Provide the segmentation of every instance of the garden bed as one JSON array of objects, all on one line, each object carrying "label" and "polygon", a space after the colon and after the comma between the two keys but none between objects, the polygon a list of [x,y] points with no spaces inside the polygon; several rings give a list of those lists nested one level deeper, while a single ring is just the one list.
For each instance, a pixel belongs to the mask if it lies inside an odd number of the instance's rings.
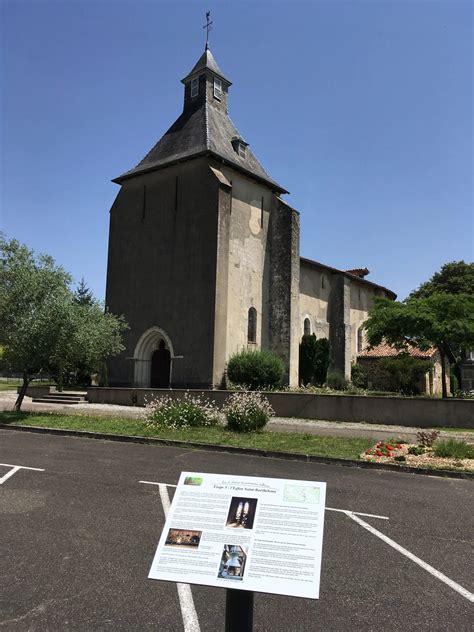
[{"label": "garden bed", "polygon": [[[474,472],[474,458],[463,458],[459,456],[440,456],[436,454],[436,450],[434,446],[422,447],[418,444],[387,442],[378,442],[360,455],[360,458],[365,461],[395,465],[402,465],[421,468],[436,469],[461,470]],[[455,443],[460,444],[463,442],[453,442]]]}]

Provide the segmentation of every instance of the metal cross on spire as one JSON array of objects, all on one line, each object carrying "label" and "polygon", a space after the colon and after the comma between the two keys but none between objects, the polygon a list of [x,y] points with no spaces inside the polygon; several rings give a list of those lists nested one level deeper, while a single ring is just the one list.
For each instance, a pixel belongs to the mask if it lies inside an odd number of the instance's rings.
[{"label": "metal cross on spire", "polygon": [[203,27],[203,29],[206,29],[206,47],[205,45],[206,50],[208,49],[209,33],[211,29],[212,31],[212,26],[213,22],[211,21],[210,20],[210,11],[206,11],[206,23]]}]

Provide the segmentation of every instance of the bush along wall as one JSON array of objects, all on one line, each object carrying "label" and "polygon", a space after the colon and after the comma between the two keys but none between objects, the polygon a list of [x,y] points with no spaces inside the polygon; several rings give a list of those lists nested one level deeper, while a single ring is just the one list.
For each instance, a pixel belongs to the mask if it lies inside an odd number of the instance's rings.
[{"label": "bush along wall", "polygon": [[300,385],[305,386],[309,384],[318,386],[322,386],[326,381],[329,362],[329,353],[330,351],[329,342],[326,338],[316,339],[315,334],[303,335],[299,349],[299,377]]},{"label": "bush along wall", "polygon": [[255,390],[274,389],[281,385],[285,367],[282,360],[278,356],[267,350],[245,350],[232,356],[229,361],[227,367],[227,377],[234,385],[251,390]]}]

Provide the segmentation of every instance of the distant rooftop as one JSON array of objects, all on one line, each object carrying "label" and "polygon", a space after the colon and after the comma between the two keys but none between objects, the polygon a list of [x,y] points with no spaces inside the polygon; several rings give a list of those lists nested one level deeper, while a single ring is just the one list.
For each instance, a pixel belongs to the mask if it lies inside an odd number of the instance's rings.
[{"label": "distant rooftop", "polygon": [[368,358],[381,358],[396,357],[402,353],[407,352],[412,358],[427,359],[432,359],[437,352],[436,348],[430,348],[424,351],[416,347],[410,346],[405,350],[399,350],[384,342],[370,349],[370,347],[359,353],[357,357]]}]

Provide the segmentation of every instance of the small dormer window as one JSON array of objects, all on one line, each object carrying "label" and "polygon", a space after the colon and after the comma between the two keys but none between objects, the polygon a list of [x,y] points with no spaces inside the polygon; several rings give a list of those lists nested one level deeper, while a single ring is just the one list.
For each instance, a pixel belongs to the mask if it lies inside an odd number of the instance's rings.
[{"label": "small dormer window", "polygon": [[197,77],[191,80],[191,96],[192,98],[198,96],[199,92],[199,78]]},{"label": "small dormer window", "polygon": [[232,143],[234,150],[240,157],[245,158],[246,156],[246,148],[248,144],[240,138],[236,137],[232,138]]},{"label": "small dormer window", "polygon": [[220,79],[216,77],[214,77],[214,97],[220,100],[222,95],[222,83]]}]

